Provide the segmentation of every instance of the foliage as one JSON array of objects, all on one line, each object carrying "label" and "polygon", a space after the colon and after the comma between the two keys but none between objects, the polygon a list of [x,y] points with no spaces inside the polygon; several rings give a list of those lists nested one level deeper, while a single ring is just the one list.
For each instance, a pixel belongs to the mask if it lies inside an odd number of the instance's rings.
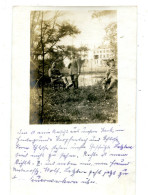
[{"label": "foliage", "polygon": [[[60,16],[61,18],[63,12],[57,11],[55,11],[54,15],[52,11],[51,16],[51,17],[47,19],[47,17],[49,14],[49,12],[38,11],[34,11],[32,12],[31,13],[31,21],[30,23],[31,27],[30,36],[31,54],[30,59],[31,57],[31,68],[32,72],[34,71],[38,73],[38,79],[43,72],[42,68],[43,62],[44,64],[45,72],[48,72],[47,71],[53,62],[59,62],[59,66],[62,66],[62,63],[65,51],[63,47],[59,44],[62,39],[66,36],[73,36],[81,32],[77,29],[77,27],[65,21],[60,21]],[[35,80],[37,79],[35,76]],[[32,77],[34,76],[33,74]]]},{"label": "foliage", "polygon": [[70,58],[72,58],[70,57],[74,54],[77,58],[78,60],[83,54],[83,56],[87,56],[87,54],[88,50],[89,50],[87,46],[82,46],[78,48],[74,47],[76,46],[70,45],[66,45],[68,46],[60,46],[60,47],[64,52],[63,51],[63,56]]},{"label": "foliage", "polygon": [[[41,106],[41,120],[43,123],[44,107],[44,89],[45,73],[54,61],[59,62],[63,61],[63,50],[60,48],[59,43],[65,36],[71,36],[80,33],[80,32],[77,28],[77,27],[65,21],[60,22],[59,18],[62,16],[62,12],[58,11],[55,11],[55,13],[51,12],[51,16],[49,19],[49,12],[45,11],[33,11],[34,12],[31,12],[30,30],[31,28],[30,35],[30,46],[31,44],[30,53],[30,67],[31,65],[30,72],[30,86],[34,85],[34,86],[38,83],[41,78],[42,80],[41,86],[42,90],[41,97],[42,101]],[[59,63],[61,68],[63,63]]]},{"label": "foliage", "polygon": [[[117,122],[117,93],[116,89],[111,91],[106,94],[105,94],[100,85],[99,83],[98,85],[87,87],[81,87],[77,90],[72,89],[68,91],[61,89],[55,91],[52,89],[48,87],[45,88],[45,100],[46,104],[44,110],[44,119],[43,123],[46,124],[60,124],[83,123],[110,123]],[[31,118],[30,123],[35,124],[40,123],[39,118],[40,109],[39,111],[38,108],[40,107],[34,105],[34,108],[32,108],[30,116]],[[41,104],[41,101],[37,102]]]},{"label": "foliage", "polygon": [[104,40],[108,42],[110,47],[113,49],[115,56],[115,60],[117,60],[117,23],[114,22],[110,24],[105,28],[106,34],[106,35],[104,39]]},{"label": "foliage", "polygon": [[[115,61],[117,61],[117,22],[114,22],[110,23],[110,24],[106,26],[105,30],[106,34],[104,38],[104,43],[108,43],[106,44],[113,50],[114,54]],[[104,10],[100,11],[96,10],[98,11],[93,11],[92,16],[92,18],[99,18],[97,19],[108,16],[109,17],[116,16],[116,11],[114,10]]]},{"label": "foliage", "polygon": [[115,15],[116,13],[116,11],[112,10],[95,10],[97,11],[93,11],[92,16],[92,18],[100,18],[101,17]]}]

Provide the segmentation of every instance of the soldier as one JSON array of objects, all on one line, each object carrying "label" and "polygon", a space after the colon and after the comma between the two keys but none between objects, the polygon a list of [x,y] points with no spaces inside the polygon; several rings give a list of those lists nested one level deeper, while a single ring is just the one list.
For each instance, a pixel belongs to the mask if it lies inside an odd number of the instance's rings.
[{"label": "soldier", "polygon": [[117,82],[117,69],[114,59],[112,59],[109,63],[109,68],[110,66],[109,70],[109,74],[108,79],[110,79],[110,83],[107,89],[108,90],[110,90]]},{"label": "soldier", "polygon": [[52,66],[48,71],[48,75],[51,79],[51,83],[55,89],[56,87],[56,86],[61,84],[63,87],[64,88],[68,86],[68,82],[67,78],[63,76],[59,70],[57,69],[56,64],[57,63],[53,63]]},{"label": "soldier", "polygon": [[80,65],[77,59],[76,60],[76,55],[74,54],[72,58],[71,62],[68,67],[70,70],[70,74],[72,83],[75,89],[78,89],[78,79],[80,72]]},{"label": "soldier", "polygon": [[116,67],[114,59],[110,60],[107,64],[109,66],[107,71],[106,76],[103,81],[102,86],[103,84],[103,89],[108,90],[110,90],[114,85],[115,84],[117,83],[117,67]]}]

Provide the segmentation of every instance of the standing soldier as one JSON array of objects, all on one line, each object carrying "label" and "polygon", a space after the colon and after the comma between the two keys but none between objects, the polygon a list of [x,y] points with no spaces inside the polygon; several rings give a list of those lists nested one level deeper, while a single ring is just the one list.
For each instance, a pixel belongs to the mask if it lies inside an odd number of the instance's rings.
[{"label": "standing soldier", "polygon": [[70,70],[70,74],[72,83],[75,89],[78,89],[78,79],[80,72],[80,64],[76,58],[76,57],[75,53],[72,58],[71,62],[68,67]]}]

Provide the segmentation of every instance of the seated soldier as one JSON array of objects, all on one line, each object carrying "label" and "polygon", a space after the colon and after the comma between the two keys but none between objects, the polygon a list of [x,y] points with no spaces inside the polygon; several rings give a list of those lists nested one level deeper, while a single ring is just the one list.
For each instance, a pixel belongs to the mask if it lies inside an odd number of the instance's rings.
[{"label": "seated soldier", "polygon": [[53,63],[52,66],[48,71],[48,75],[51,79],[51,84],[53,84],[53,87],[56,88],[56,86],[61,84],[63,87],[64,88],[68,86],[68,82],[66,78],[67,77],[65,77],[60,73],[59,68],[58,70],[56,66],[58,65],[55,63]]},{"label": "seated soldier", "polygon": [[107,72],[106,71],[106,76],[103,81],[102,83],[104,91],[105,90],[110,90],[114,85],[115,84],[117,83],[117,68],[115,64],[114,59],[110,60],[107,64],[109,66]]}]

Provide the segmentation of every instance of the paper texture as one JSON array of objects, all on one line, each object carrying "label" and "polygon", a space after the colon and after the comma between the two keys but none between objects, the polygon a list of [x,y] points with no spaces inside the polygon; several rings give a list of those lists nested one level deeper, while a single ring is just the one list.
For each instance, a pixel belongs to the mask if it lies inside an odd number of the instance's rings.
[{"label": "paper texture", "polygon": [[[11,140],[11,195],[28,195],[53,194],[57,195],[61,193],[68,194],[75,194],[128,195],[135,195],[135,146],[136,86],[136,7],[14,7],[13,12],[13,32],[12,55],[12,117]],[[54,63],[58,70],[58,78],[55,79],[55,70]],[[109,70],[110,77],[105,76]],[[77,64],[77,68],[71,68]]]}]

